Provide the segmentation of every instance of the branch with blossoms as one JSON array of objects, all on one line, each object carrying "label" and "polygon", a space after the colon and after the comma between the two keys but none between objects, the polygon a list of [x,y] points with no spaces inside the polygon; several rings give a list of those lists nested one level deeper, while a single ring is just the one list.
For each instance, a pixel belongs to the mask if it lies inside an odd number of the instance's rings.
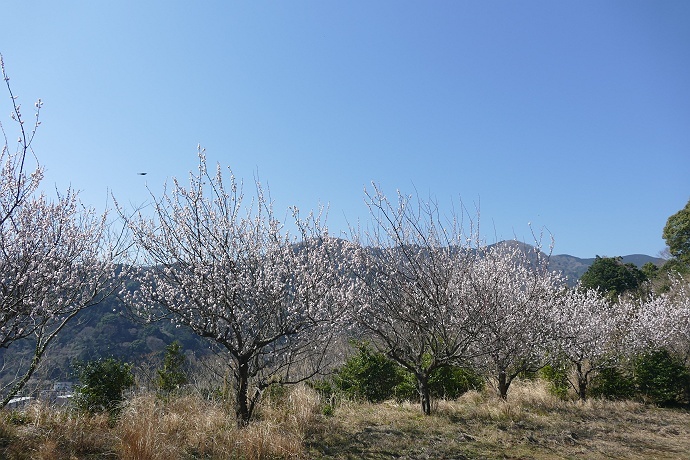
[{"label": "branch with blossoms", "polygon": [[35,170],[27,175],[27,157],[29,153],[35,159],[35,155],[32,149],[32,143],[40,122],[39,116],[42,105],[41,98],[35,102],[35,120],[31,130],[27,131],[21,111],[21,106],[13,92],[10,83],[10,78],[6,72],[4,61],[0,53],[0,69],[11,101],[12,109],[10,115],[11,120],[17,125],[19,132],[16,148],[11,148],[7,133],[3,124],[0,119],[0,130],[3,136],[4,142],[0,156],[0,217],[0,224],[4,223],[14,212],[23,203],[34,193],[43,177],[43,170],[37,162]]}]

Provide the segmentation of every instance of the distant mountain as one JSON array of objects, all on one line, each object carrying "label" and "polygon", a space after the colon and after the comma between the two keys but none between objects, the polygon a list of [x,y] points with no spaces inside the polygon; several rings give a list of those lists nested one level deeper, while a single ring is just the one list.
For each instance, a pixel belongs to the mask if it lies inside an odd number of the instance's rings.
[{"label": "distant mountain", "polygon": [[[115,297],[110,297],[100,304],[83,310],[73,319],[67,325],[50,345],[43,360],[26,390],[31,390],[38,387],[49,388],[53,385],[44,382],[67,381],[74,381],[72,365],[74,361],[87,361],[100,358],[113,357],[134,364],[141,378],[145,373],[148,379],[156,378],[153,369],[160,364],[165,353],[165,347],[175,341],[179,342],[188,360],[192,362],[212,354],[213,345],[209,341],[198,336],[185,326],[178,327],[169,320],[147,323],[133,316],[124,304]],[[25,368],[32,358],[35,346],[33,340],[25,339],[13,343],[9,349],[0,348],[0,389],[14,379],[20,367]]]},{"label": "distant mountain", "polygon": [[[551,255],[549,265],[552,270],[560,271],[568,278],[569,284],[573,285],[587,270],[594,262],[596,258],[580,258],[569,255],[564,254],[560,255]],[[634,254],[630,255],[622,256],[623,263],[632,263],[641,268],[645,264],[649,262],[653,263],[658,266],[664,265],[664,259],[641,254]]]},{"label": "distant mountain", "polygon": [[[570,285],[575,285],[577,281],[587,270],[594,262],[596,258],[580,258],[565,254],[553,255],[549,258],[549,268],[553,271],[558,271],[567,276]],[[640,268],[645,264],[650,262],[660,267],[665,261],[664,259],[641,254],[632,254],[630,255],[622,256],[623,263],[632,263]],[[504,245],[517,246],[528,252],[534,250],[534,246],[515,240],[507,240],[496,243],[495,245]]]}]

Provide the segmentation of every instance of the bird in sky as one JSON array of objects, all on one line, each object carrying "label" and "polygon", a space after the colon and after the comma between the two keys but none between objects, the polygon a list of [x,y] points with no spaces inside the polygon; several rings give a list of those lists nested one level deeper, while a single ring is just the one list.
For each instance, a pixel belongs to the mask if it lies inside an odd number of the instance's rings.
[{"label": "bird in sky", "polygon": [[147,175],[147,172],[139,172],[138,175],[143,175],[141,176]]}]

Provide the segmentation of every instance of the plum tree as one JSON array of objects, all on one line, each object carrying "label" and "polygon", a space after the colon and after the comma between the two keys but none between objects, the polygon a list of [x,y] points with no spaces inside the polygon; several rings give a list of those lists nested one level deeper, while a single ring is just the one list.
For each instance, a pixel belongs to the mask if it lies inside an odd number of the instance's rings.
[{"label": "plum tree", "polygon": [[141,288],[126,294],[126,300],[146,316],[157,306],[169,311],[179,323],[187,325],[199,335],[217,342],[228,352],[235,386],[237,420],[241,426],[248,423],[263,390],[273,383],[295,383],[315,375],[326,365],[327,350],[334,337],[334,324],[341,320],[345,289],[333,255],[344,249],[346,242],[329,236],[320,214],[311,213],[303,219],[293,207],[297,237],[293,237],[274,214],[272,205],[260,183],[256,183],[257,194],[249,206],[245,205],[242,187],[232,175],[226,184],[219,164],[214,175],[208,173],[204,151],[199,147],[199,174],[190,173],[190,185],[186,188],[175,178],[172,189],[158,199],[153,195],[153,213],[146,214],[140,211],[126,218],[134,240],[142,252],[141,268],[138,277]]},{"label": "plum tree", "polygon": [[633,350],[628,347],[628,315],[621,308],[612,306],[611,301],[597,289],[586,289],[579,287],[563,291],[556,306],[552,311],[551,318],[557,346],[553,355],[555,359],[565,359],[575,367],[575,373],[570,382],[581,400],[586,400],[588,385],[592,377],[603,369],[614,367],[625,353]]},{"label": "plum tree", "polygon": [[506,399],[511,382],[523,372],[535,372],[546,364],[545,358],[551,350],[553,341],[550,316],[560,292],[564,289],[565,279],[559,274],[548,270],[548,255],[541,252],[538,240],[537,247],[532,247],[515,242],[506,242],[476,251],[469,274],[469,289],[465,294],[467,301],[482,304],[484,326],[477,342],[480,349],[478,365],[496,380],[499,397]]},{"label": "plum tree", "polygon": [[473,239],[464,234],[457,219],[445,226],[435,204],[398,193],[397,203],[391,202],[375,184],[372,193],[366,192],[366,199],[373,221],[372,227],[357,236],[358,249],[352,266],[356,282],[350,297],[351,311],[354,320],[371,339],[372,344],[411,373],[416,379],[423,413],[428,415],[431,411],[429,379],[437,369],[471,362],[479,348],[473,346],[481,331],[483,316],[490,306],[468,301],[464,295]]},{"label": "plum tree", "polygon": [[12,102],[11,118],[20,131],[15,149],[10,147],[5,126],[0,125],[5,140],[0,157],[1,170],[0,175],[0,347],[8,348],[18,340],[33,339],[34,353],[32,360],[23,367],[15,370],[17,377],[1,391],[0,407],[5,406],[24,386],[32,376],[50,343],[71,319],[83,309],[99,302],[113,290],[116,283],[114,258],[118,247],[108,245],[106,215],[97,215],[95,211],[82,206],[75,191],[69,190],[52,200],[37,190],[44,173],[39,164],[30,172],[29,163],[35,156],[31,146],[39,124],[40,100],[35,104],[36,116],[32,131],[28,130],[17,99],[12,92],[1,55],[0,58],[3,77]]}]

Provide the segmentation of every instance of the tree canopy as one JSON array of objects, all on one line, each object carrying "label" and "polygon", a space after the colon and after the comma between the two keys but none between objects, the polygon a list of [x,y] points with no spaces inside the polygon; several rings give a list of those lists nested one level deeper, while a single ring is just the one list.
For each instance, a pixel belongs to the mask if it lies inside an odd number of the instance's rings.
[{"label": "tree canopy", "polygon": [[[31,130],[23,117],[18,100],[14,95],[0,54],[0,70],[11,101],[11,123],[7,128],[0,123],[0,134],[4,140],[4,145],[0,146],[0,348],[7,348],[24,339],[33,341],[35,351],[31,360],[21,365],[12,384],[0,389],[0,407],[4,407],[26,384],[38,366],[48,346],[70,320],[82,310],[100,302],[113,290],[116,283],[114,258],[118,248],[108,240],[107,214],[99,215],[92,209],[88,209],[79,201],[77,192],[69,189],[52,199],[38,189],[43,176],[43,170],[36,159],[34,167],[29,164],[36,158],[32,143],[39,125],[40,99],[35,103],[35,120]],[[7,130],[10,126],[18,130],[18,140],[15,146],[9,146]]]},{"label": "tree canopy", "polygon": [[663,231],[662,235],[668,246],[671,254],[685,264],[690,263],[690,199],[685,207],[676,213],[669,217]]},{"label": "tree canopy", "polygon": [[631,263],[623,263],[622,257],[604,257],[596,256],[595,261],[582,276],[580,279],[580,284],[583,288],[590,289],[598,289],[604,293],[615,298],[627,291],[637,289],[647,278],[644,272]]}]

